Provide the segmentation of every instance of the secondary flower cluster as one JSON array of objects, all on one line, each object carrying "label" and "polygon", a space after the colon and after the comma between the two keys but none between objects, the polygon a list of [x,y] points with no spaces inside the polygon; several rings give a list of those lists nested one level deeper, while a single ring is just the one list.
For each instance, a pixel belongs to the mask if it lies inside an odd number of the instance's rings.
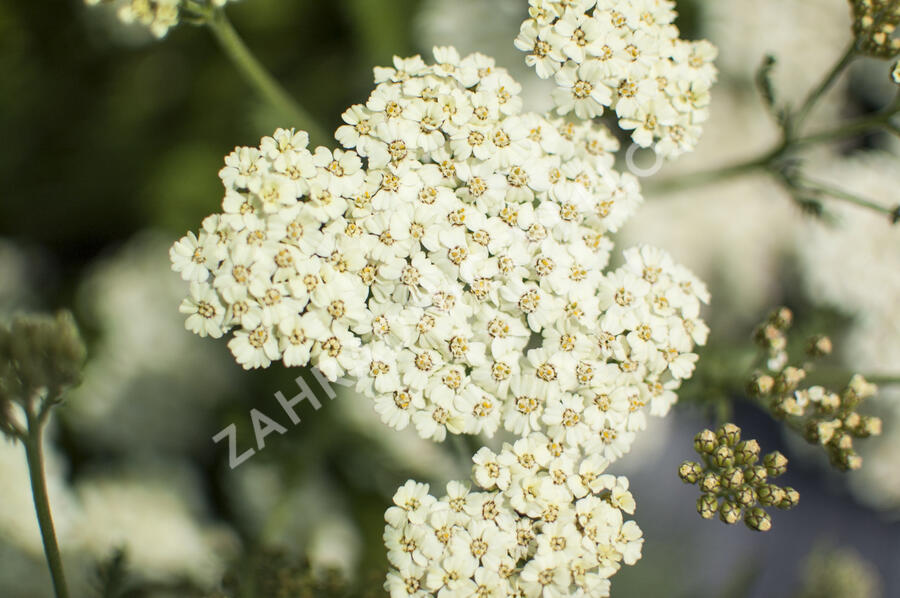
[{"label": "secondary flower cluster", "polygon": [[[760,372],[754,374],[749,385],[750,395],[758,400],[776,418],[784,421],[803,436],[809,443],[822,445],[833,466],[844,471],[861,468],[862,459],[853,448],[853,439],[881,435],[882,425],[881,418],[860,414],[857,410],[862,401],[875,395],[878,388],[857,374],[853,376],[845,389],[839,394],[817,385],[801,389],[801,384],[813,364],[807,363],[799,367],[788,363],[788,332],[794,317],[789,309],[783,307],[774,311],[756,331],[756,342],[768,352],[767,368],[770,373]],[[831,354],[833,348],[831,340],[823,336],[815,336],[806,343],[806,356],[815,359]]]},{"label": "secondary flower cluster", "polygon": [[900,40],[894,35],[897,26],[900,22],[900,5],[894,0],[849,0],[852,6],[854,18],[853,31],[858,41],[859,49],[864,53],[881,58],[889,58],[897,55],[900,50]]},{"label": "secondary flower cluster", "polygon": [[854,449],[853,440],[880,435],[882,430],[882,421],[878,417],[860,414],[857,410],[862,401],[875,395],[877,391],[876,385],[869,383],[860,375],[854,375],[845,389],[839,395],[819,385],[798,389],[799,382],[806,375],[804,370],[788,366],[776,379],[765,375],[756,376],[752,385],[760,399],[767,402],[774,416],[788,421],[791,426],[798,430],[809,443],[821,445],[825,450],[833,466],[844,471],[859,469],[862,465],[862,458]]},{"label": "secondary flower cluster", "polygon": [[[186,4],[185,0],[84,0],[88,6],[95,6],[105,4],[113,6],[120,21],[128,25],[135,24],[145,27],[157,38],[163,38],[171,28],[175,27],[180,21],[180,11],[184,9]],[[202,8],[211,7],[220,8],[231,0],[198,0],[190,3]]]},{"label": "secondary flower cluster", "polygon": [[474,479],[480,491],[471,491],[461,482],[448,483],[446,496],[437,499],[428,494],[428,485],[410,481],[393,496],[395,505],[387,510],[384,538],[391,567],[385,586],[393,598],[430,595],[451,596],[561,596],[574,595],[609,596],[609,579],[623,564],[633,564],[640,558],[643,541],[641,531],[634,521],[625,521],[624,514],[632,514],[636,507],[626,479],[603,473],[607,462],[597,455],[585,457],[576,449],[567,448],[536,432],[495,454],[485,447],[475,455]]},{"label": "secondary flower cluster", "polygon": [[725,423],[716,432],[706,429],[696,435],[694,442],[695,451],[700,455],[702,463],[686,461],[680,466],[679,474],[684,483],[697,484],[703,493],[697,502],[697,511],[704,519],[710,519],[718,512],[720,520],[732,525],[742,518],[748,527],[756,531],[768,531],[772,525],[771,517],[762,507],[775,506],[780,509],[789,509],[796,505],[799,499],[799,493],[791,487],[779,487],[769,481],[786,472],[787,459],[777,451],[765,455],[762,464],[758,464],[760,455],[760,446],[756,440],[740,440],[741,430],[735,424]]},{"label": "secondary flower cluster", "polygon": [[605,234],[617,230],[641,200],[635,178],[612,170],[614,141],[606,130],[588,123],[576,125],[521,112],[518,84],[489,58],[478,53],[462,59],[453,48],[436,48],[434,66],[418,58],[395,59],[394,68],[375,69],[377,86],[366,103],[349,108],[336,135],[345,150],[307,149],[307,134],[280,130],[256,146],[235,149],[220,174],[226,189],[222,213],[208,217],[198,235],[190,233],[171,248],[173,266],[192,287],[182,306],[189,330],[216,338],[234,329],[229,347],[244,368],[266,367],[276,359],[288,366],[316,365],[329,379],[351,374],[387,424],[399,429],[412,423],[423,437],[442,440],[447,433],[494,433],[500,425],[520,436],[539,430],[571,447],[587,446],[613,460],[627,450],[635,431],[644,428],[644,411],[664,415],[676,398],[674,391],[694,370],[694,344],[705,342],[708,330],[699,317],[700,304],[709,298],[703,284],[663,252],[646,246],[626,251],[623,266],[604,274],[612,244]]},{"label": "secondary flower cluster", "polygon": [[674,23],[674,2],[667,0],[529,0],[529,18],[523,23],[515,45],[528,54],[525,62],[542,78],[554,77],[557,87],[552,96],[560,114],[573,112],[580,118],[592,118],[602,114],[605,106],[614,109],[623,129],[632,130],[632,140],[643,148],[655,144],[656,151],[664,155],[676,155],[692,149],[700,136],[700,125],[708,118],[709,90],[717,75],[712,62],[718,51],[707,41],[683,41]]}]

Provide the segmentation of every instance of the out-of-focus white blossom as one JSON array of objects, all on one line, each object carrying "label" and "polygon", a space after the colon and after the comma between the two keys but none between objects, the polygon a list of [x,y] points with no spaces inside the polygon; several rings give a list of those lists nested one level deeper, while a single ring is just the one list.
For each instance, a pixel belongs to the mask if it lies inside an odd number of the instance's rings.
[{"label": "out-of-focus white blossom", "polygon": [[[777,272],[784,256],[792,252],[796,230],[802,216],[781,188],[765,174],[748,173],[742,176],[682,190],[650,195],[637,213],[622,229],[619,238],[623,244],[651,242],[665,248],[709,283],[718,304],[729,308],[710,311],[714,324],[717,313],[723,316],[722,326],[733,330],[736,315],[746,317],[745,325],[750,326],[757,314],[775,301],[779,290]],[[663,169],[651,183],[687,173],[712,170],[745,161],[766,151],[778,140],[778,131],[751,90],[741,90],[723,81],[714,88],[709,121],[695,151],[665,165]]]},{"label": "out-of-focus white blossom", "polygon": [[[78,291],[80,314],[97,332],[80,386],[72,390],[64,415],[87,442],[132,453],[147,452],[153,449],[177,450],[209,441],[196,433],[213,402],[235,384],[224,349],[184,334],[184,319],[174,311],[185,291],[158,256],[164,255],[170,241],[158,233],[146,232],[135,237],[114,253],[97,261],[88,272]],[[187,312],[188,322],[198,317]]]},{"label": "out-of-focus white blossom", "polygon": [[663,252],[647,246],[627,250],[622,267],[604,274],[612,245],[607,235],[619,229],[641,201],[635,178],[611,169],[616,143],[607,131],[588,122],[576,125],[522,112],[517,83],[489,57],[477,54],[462,58],[452,47],[435,48],[436,65],[428,65],[419,57],[395,59],[393,68],[375,68],[377,86],[365,104],[351,107],[336,135],[345,150],[307,149],[307,134],[281,129],[255,147],[237,148],[220,173],[226,189],[222,213],[208,217],[197,235],[190,233],[171,248],[172,267],[193,285],[183,307],[190,330],[213,337],[234,330],[229,346],[244,368],[265,367],[278,359],[290,366],[315,365],[330,379],[351,375],[386,423],[398,429],[413,425],[422,437],[442,441],[448,432],[491,435],[501,426],[520,436],[537,429],[570,446],[586,446],[613,460],[626,452],[635,434],[645,426],[645,411],[662,416],[676,399],[674,391],[694,371],[694,346],[707,340],[698,309],[709,299],[704,284]]},{"label": "out-of-focus white blossom", "polygon": [[[126,25],[136,25],[147,29],[157,38],[163,38],[171,28],[175,27],[180,21],[180,11],[184,9],[184,0],[84,0],[87,6],[109,5],[114,9],[119,20]],[[228,2],[234,0],[199,0],[197,4],[220,8]]]},{"label": "out-of-focus white blossom", "polygon": [[286,477],[283,470],[273,463],[251,461],[234,471],[229,477],[225,488],[229,501],[233,505],[239,526],[246,529],[264,545],[278,547],[295,556],[306,555],[315,570],[320,572],[328,568],[338,568],[350,577],[356,572],[355,565],[360,556],[361,542],[358,529],[353,523],[345,491],[335,486],[330,476],[322,467],[311,466],[296,476]]},{"label": "out-of-focus white blossom", "polygon": [[712,63],[718,52],[708,41],[683,41],[675,24],[675,3],[668,0],[529,0],[529,18],[523,24],[514,45],[527,54],[526,63],[542,78],[554,77],[557,87],[552,97],[560,114],[574,113],[578,118],[589,119],[602,114],[606,106],[616,111],[620,127],[632,131],[631,139],[641,147],[653,146],[661,155],[674,156],[691,150],[699,138],[701,125],[707,118],[710,88],[716,77],[716,70]]},{"label": "out-of-focus white blossom", "polygon": [[[723,75],[723,80],[727,78],[745,82],[752,81],[756,71],[767,54],[773,55],[777,61],[770,75],[779,102],[789,102],[796,107],[839,58],[852,40],[850,8],[845,0],[758,0],[754,2],[703,2],[699,4],[706,35],[721,49],[717,64]],[[836,117],[841,105],[829,99],[841,96],[836,93],[827,96],[820,106],[824,111],[816,114],[829,114]],[[832,122],[826,117],[822,122]]]},{"label": "out-of-focus white blossom", "polygon": [[[145,579],[170,579],[181,575],[203,585],[212,585],[221,578],[225,562],[237,545],[232,533],[221,526],[202,522],[200,499],[190,484],[176,483],[178,476],[167,470],[164,478],[149,476],[145,468],[140,478],[113,476],[80,480],[73,489],[65,480],[65,465],[52,445],[45,446],[45,469],[55,528],[65,561],[77,563],[72,580],[77,588],[86,582],[78,571],[85,563],[106,560],[119,547],[127,550],[130,567]],[[6,543],[37,559],[43,559],[43,546],[36,516],[24,451],[20,445],[4,442],[0,444],[0,477],[3,481],[3,507],[0,511],[0,551]],[[0,570],[0,588],[8,587],[7,571]]]},{"label": "out-of-focus white blossom", "polygon": [[445,497],[437,499],[430,495],[428,485],[409,481],[394,494],[394,505],[386,511],[384,539],[391,567],[384,586],[393,598],[412,596],[565,596],[574,595],[609,596],[610,578],[623,564],[632,565],[641,557],[643,541],[641,529],[625,516],[633,514],[635,506],[626,478],[603,473],[608,462],[597,454],[585,456],[576,449],[565,447],[535,432],[496,453],[484,447],[475,455],[473,476],[478,489],[456,481],[447,484]]},{"label": "out-of-focus white blossom", "polygon": [[76,547],[98,559],[104,559],[121,547],[126,550],[130,566],[144,577],[159,580],[185,577],[203,586],[209,586],[219,581],[224,571],[226,561],[235,551],[237,541],[232,532],[223,526],[203,522],[196,504],[196,496],[188,485],[176,483],[171,475],[155,479],[144,470],[139,477],[118,476],[84,480],[76,486],[80,514],[73,526],[70,548]]}]

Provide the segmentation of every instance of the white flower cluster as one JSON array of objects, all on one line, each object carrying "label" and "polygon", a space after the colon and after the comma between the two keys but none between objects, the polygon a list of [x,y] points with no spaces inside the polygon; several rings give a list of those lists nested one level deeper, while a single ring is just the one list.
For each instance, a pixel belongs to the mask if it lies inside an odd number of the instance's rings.
[{"label": "white flower cluster", "polygon": [[557,86],[552,96],[560,114],[574,113],[580,118],[589,119],[602,114],[605,106],[614,109],[623,129],[632,130],[632,140],[641,147],[652,146],[662,155],[674,156],[692,149],[699,138],[701,124],[708,118],[709,90],[716,77],[716,70],[712,62],[718,52],[708,41],[687,41],[679,39],[679,31],[673,23],[676,14],[672,0],[529,0],[529,18],[523,24],[514,45],[527,53],[526,63],[542,78],[554,77]]},{"label": "white flower cluster", "polygon": [[[128,25],[136,24],[146,28],[157,38],[162,38],[174,27],[179,23],[180,11],[184,0],[84,0],[88,6],[95,6],[105,4],[113,6],[120,21]],[[202,0],[198,3],[220,8],[231,0]]]},{"label": "white flower cluster", "polygon": [[598,454],[583,458],[577,449],[567,448],[536,432],[512,445],[506,444],[498,455],[483,447],[475,456],[474,478],[481,491],[472,491],[459,481],[447,484],[447,495],[438,500],[428,494],[429,485],[408,481],[394,496],[394,505],[387,510],[384,538],[391,567],[385,586],[392,598],[433,596],[450,597],[476,596],[507,597],[609,596],[610,578],[624,563],[630,565],[640,559],[643,540],[641,530],[634,521],[624,521],[624,514],[633,514],[635,506],[626,478],[603,473],[608,463]]},{"label": "white flower cluster", "polygon": [[171,248],[172,267],[193,284],[182,306],[189,330],[216,338],[235,328],[229,347],[244,368],[265,367],[279,358],[287,366],[315,365],[330,379],[351,374],[387,424],[400,430],[412,423],[422,437],[442,441],[447,432],[492,435],[501,425],[521,437],[537,429],[571,447],[586,446],[612,460],[622,454],[645,423],[644,406],[662,416],[676,399],[674,389],[693,372],[695,343],[705,343],[708,328],[698,319],[700,304],[709,298],[703,284],[661,251],[648,247],[626,251],[624,266],[604,275],[612,243],[604,234],[617,230],[641,200],[635,178],[612,170],[614,142],[604,128],[548,121],[537,114],[521,114],[517,83],[483,54],[461,58],[452,48],[436,48],[437,65],[427,65],[418,57],[395,60],[395,68],[376,69],[377,86],[366,104],[349,108],[336,135],[346,150],[307,149],[307,134],[280,130],[255,148],[240,148],[226,158],[224,213],[207,217],[198,236],[190,233]]}]

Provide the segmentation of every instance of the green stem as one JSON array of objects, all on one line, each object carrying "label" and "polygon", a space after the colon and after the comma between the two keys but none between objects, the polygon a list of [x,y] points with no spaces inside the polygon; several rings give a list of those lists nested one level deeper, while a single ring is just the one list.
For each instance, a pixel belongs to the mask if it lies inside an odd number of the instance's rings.
[{"label": "green stem", "polygon": [[804,146],[812,145],[844,139],[865,132],[884,127],[891,129],[898,128],[889,120],[900,111],[900,102],[895,102],[880,112],[854,120],[834,128],[807,136],[781,142],[774,148],[758,156],[728,166],[670,177],[659,181],[645,183],[644,188],[651,194],[660,195],[672,193],[691,187],[704,185],[761,170],[771,170],[777,161],[785,155]]},{"label": "green stem", "polygon": [[900,110],[900,104],[895,103],[880,112],[852,120],[838,127],[828,130],[795,139],[790,144],[791,148],[844,139],[859,134],[882,128],[893,129],[897,127],[889,120]]},{"label": "green stem", "polygon": [[900,385],[900,375],[872,375],[870,376],[864,376],[867,381],[880,386],[889,386]]},{"label": "green stem", "polygon": [[832,87],[841,74],[857,55],[858,49],[855,41],[847,49],[818,86],[810,91],[800,108],[788,116],[784,125],[782,140],[770,150],[741,162],[718,168],[679,175],[658,181],[645,183],[645,188],[649,194],[667,194],[690,187],[704,185],[757,171],[777,172],[776,163],[784,156],[802,147],[841,139],[882,127],[895,132],[898,128],[890,119],[900,111],[900,97],[880,112],[854,120],[832,129],[806,136],[797,135],[804,121],[822,96]]},{"label": "green stem", "polygon": [[768,167],[784,150],[781,146],[772,150],[747,160],[735,163],[727,166],[669,177],[658,181],[648,181],[643,184],[646,193],[654,195],[663,195],[673,193],[688,188],[707,185],[716,182],[751,173]]},{"label": "green stem", "polygon": [[825,77],[820,84],[809,93],[801,107],[793,116],[791,125],[794,131],[798,131],[804,121],[819,100],[833,85],[842,73],[857,55],[857,42],[853,41],[849,46],[845,52]]},{"label": "green stem", "polygon": [[28,422],[28,433],[23,439],[31,483],[34,504],[42,538],[46,558],[51,575],[56,598],[69,598],[59,547],[57,540],[50,506],[44,469],[43,444],[43,431],[46,421],[46,417],[38,416],[29,410],[27,414]]},{"label": "green stem", "polygon": [[797,181],[803,190],[826,196],[835,199],[843,201],[881,213],[891,217],[895,215],[895,210],[888,208],[877,203],[836,188],[828,186],[803,176],[796,176]]},{"label": "green stem", "polygon": [[206,23],[222,49],[251,87],[282,114],[296,128],[306,130],[314,144],[326,142],[329,138],[317,124],[314,118],[287,93],[251,52],[221,9],[215,9],[209,13]]}]

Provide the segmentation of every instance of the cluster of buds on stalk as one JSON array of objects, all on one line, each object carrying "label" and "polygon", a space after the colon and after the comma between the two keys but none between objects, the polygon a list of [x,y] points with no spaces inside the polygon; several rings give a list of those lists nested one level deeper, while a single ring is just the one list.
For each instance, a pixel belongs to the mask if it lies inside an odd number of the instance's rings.
[{"label": "cluster of buds on stalk", "polygon": [[715,431],[705,429],[695,436],[694,447],[702,462],[684,461],[679,468],[679,475],[684,482],[698,485],[702,493],[697,502],[697,510],[702,518],[711,519],[718,513],[720,520],[731,525],[742,519],[749,528],[756,531],[768,531],[772,526],[772,519],[763,507],[776,507],[780,509],[790,509],[799,502],[799,494],[795,489],[774,484],[770,481],[783,474],[787,467],[787,458],[777,450],[761,457],[759,444],[755,439],[741,440],[741,429],[734,424],[726,422]]},{"label": "cluster of buds on stalk", "polygon": [[[860,414],[857,410],[863,401],[877,393],[877,387],[860,375],[854,375],[844,390],[839,394],[819,385],[800,388],[812,365],[811,361],[798,366],[788,364],[787,343],[787,332],[792,320],[791,312],[786,308],[778,308],[757,330],[755,339],[768,354],[767,366],[770,372],[757,372],[751,378],[748,391],[772,416],[786,423],[812,444],[822,445],[833,466],[843,471],[858,469],[862,464],[862,459],[854,450],[852,439],[880,435],[882,427],[882,421],[877,417]],[[806,356],[812,360],[823,357],[831,353],[833,347],[830,338],[823,336],[815,336],[807,341]]]},{"label": "cluster of buds on stalk", "polygon": [[13,439],[23,439],[27,433],[26,424],[30,426],[32,419],[44,421],[51,407],[61,402],[64,391],[78,382],[86,351],[70,313],[62,312],[55,316],[37,315],[18,315],[8,324],[0,324],[0,431]]},{"label": "cluster of buds on stalk", "polygon": [[853,33],[857,40],[857,47],[860,52],[878,58],[890,58],[900,53],[900,39],[894,36],[897,26],[900,22],[900,4],[895,0],[851,0],[854,18]]}]

